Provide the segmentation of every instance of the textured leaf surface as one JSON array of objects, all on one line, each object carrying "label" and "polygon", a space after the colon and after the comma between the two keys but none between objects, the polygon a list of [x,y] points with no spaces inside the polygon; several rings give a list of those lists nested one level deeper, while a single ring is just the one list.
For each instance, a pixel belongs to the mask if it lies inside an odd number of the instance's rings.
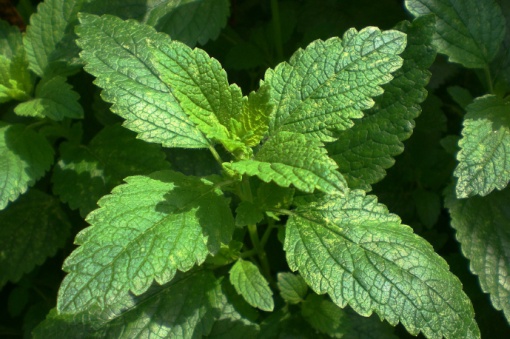
[{"label": "textured leaf surface", "polygon": [[288,220],[284,247],[289,265],[292,270],[297,270],[313,290],[320,294],[328,293],[334,302],[342,308],[348,304],[361,315],[370,315],[373,311],[393,325],[401,322],[412,335],[422,332],[429,338],[439,338],[443,336],[450,338],[478,338],[479,333],[470,301],[464,293],[460,281],[449,272],[447,263],[435,253],[431,245],[413,233],[411,228],[401,224],[398,217],[389,213],[384,205],[378,204],[373,196],[366,196],[360,191],[353,191],[345,196],[326,196],[321,200],[301,206]]},{"label": "textured leaf surface", "polygon": [[485,197],[474,197],[459,200],[455,198],[453,189],[448,192],[445,203],[449,209],[452,220],[451,224],[457,231],[456,236],[461,245],[463,254],[469,259],[472,272],[478,275],[481,286],[485,293],[490,293],[491,300],[494,307],[499,310],[503,310],[508,321],[510,321],[510,215],[508,208],[510,201],[510,191],[508,188],[500,192],[495,192]]},{"label": "textured leaf surface", "polygon": [[269,133],[274,134],[281,130],[305,134],[309,137],[323,141],[334,141],[332,131],[348,129],[353,125],[351,119],[363,117],[362,111],[374,105],[372,98],[383,93],[381,86],[392,79],[391,73],[401,67],[402,59],[398,56],[404,49],[407,40],[403,33],[396,31],[381,31],[374,27],[368,27],[358,32],[353,28],[344,33],[343,40],[334,37],[326,41],[317,40],[313,42],[304,50],[298,50],[287,63],[281,63],[274,69],[266,72],[264,81],[271,85],[271,102],[275,107],[270,123]]},{"label": "textured leaf surface", "polygon": [[263,220],[264,216],[261,211],[257,205],[251,202],[247,201],[242,201],[236,209],[236,226],[242,226],[253,225],[258,223]]},{"label": "textured leaf surface", "polygon": [[308,290],[308,286],[301,276],[288,272],[278,273],[278,278],[277,282],[280,293],[283,299],[287,302],[292,304],[296,304],[304,301]]},{"label": "textured leaf surface", "polygon": [[457,155],[458,165],[454,173],[458,180],[456,188],[457,197],[464,198],[477,194],[483,196],[488,194],[495,189],[502,189],[507,186],[510,176],[510,98],[504,100],[492,95],[488,95],[477,99],[466,108],[467,112],[464,119],[462,135],[459,145],[461,149]]},{"label": "textured leaf surface", "polygon": [[437,16],[436,27],[436,33],[434,37],[434,44],[440,53],[446,54],[452,62],[457,62],[469,68],[481,68],[486,67],[496,54],[504,37],[505,29],[505,20],[498,4],[493,0],[405,0],[406,7],[414,16],[420,16],[432,13]]},{"label": "textured leaf surface", "polygon": [[343,338],[343,330],[347,327],[345,323],[345,318],[343,310],[333,303],[322,296],[319,296],[315,294],[311,294],[301,306],[301,312],[305,320],[317,330],[328,335],[333,338]]},{"label": "textured leaf surface", "polygon": [[344,191],[347,185],[344,178],[337,170],[336,164],[328,156],[321,142],[314,140],[307,140],[306,135],[293,133],[283,131],[270,138],[261,148],[253,160],[243,160],[223,165],[241,174],[255,175],[266,182],[273,181],[284,188],[293,185],[300,190],[311,193],[316,189],[330,193],[338,193]]},{"label": "textured leaf surface", "polygon": [[193,124],[176,99],[171,93],[167,85],[160,80],[156,74],[150,61],[152,50],[158,46],[171,44],[169,37],[155,32],[154,28],[131,21],[124,21],[111,16],[98,17],[90,14],[80,15],[81,25],[77,28],[77,32],[80,37],[78,44],[83,50],[81,56],[87,64],[85,70],[97,77],[95,84],[104,89],[102,96],[104,100],[113,104],[112,111],[126,119],[124,126],[138,133],[138,138],[151,142],[160,143],[167,147],[203,148],[208,147],[208,142]]},{"label": "textured leaf surface", "polygon": [[84,0],[47,0],[40,3],[35,14],[30,17],[30,22],[24,40],[24,44],[26,49],[30,67],[36,74],[42,77],[43,75],[56,74],[66,75],[74,73],[81,65],[79,62],[78,49],[74,41],[76,37],[74,33],[74,27],[77,23],[76,16],[81,7]]},{"label": "textured leaf surface", "polygon": [[219,250],[221,242],[226,244],[230,241],[234,227],[234,222],[227,200],[211,182],[169,171],[161,171],[148,176],[136,176],[125,178],[126,184],[116,187],[111,194],[102,198],[98,203],[101,208],[91,213],[86,219],[92,226],[80,232],[75,241],[80,246],[66,259],[63,269],[69,273],[64,280],[59,292],[58,310],[62,313],[75,313],[81,311],[87,311],[93,314],[104,308],[117,297],[131,290],[136,296],[146,291],[154,280],[159,284],[163,284],[171,280],[177,271],[188,271],[196,264],[201,264],[209,253],[214,254]]},{"label": "textured leaf surface", "polygon": [[0,209],[5,208],[9,201],[14,201],[18,196],[26,191],[28,187],[33,185],[49,169],[53,162],[53,149],[46,139],[24,125],[19,124],[9,125],[0,121]]},{"label": "textured leaf surface", "polygon": [[83,118],[83,109],[78,101],[79,96],[66,81],[66,77],[56,76],[48,80],[43,80],[36,86],[35,98],[29,101],[19,104],[15,109],[16,114],[23,116],[46,117],[55,120],[61,120],[67,117],[77,119]]},{"label": "textured leaf surface", "polygon": [[178,0],[176,1],[168,1],[150,13],[146,23],[154,26],[157,30],[169,34],[172,39],[181,41],[186,44],[192,47],[198,43],[203,45],[211,39],[216,39],[222,28],[226,25],[229,14],[229,9],[230,1],[226,0]]},{"label": "textured leaf surface", "polygon": [[209,138],[222,142],[230,152],[244,145],[240,142],[235,143],[229,129],[231,119],[241,112],[242,106],[242,91],[236,84],[229,85],[226,72],[222,68],[218,61],[208,56],[206,52],[198,48],[192,49],[184,44],[177,41],[169,41],[168,43],[156,45],[151,52],[153,65],[162,80],[166,83],[184,111],[202,132]]},{"label": "textured leaf surface", "polygon": [[230,271],[230,281],[238,293],[243,296],[247,303],[264,311],[272,311],[274,307],[274,303],[271,290],[268,283],[255,264],[249,261],[239,259],[232,267]]},{"label": "textured leaf surface", "polygon": [[136,139],[134,133],[118,125],[103,128],[87,146],[66,142],[62,144],[60,148],[61,158],[54,170],[52,180],[54,184],[53,191],[57,194],[74,209],[79,208],[83,217],[96,208],[96,203],[102,196],[107,194],[117,185],[121,184],[123,179],[128,176],[146,174],[159,170],[169,169],[170,165],[164,160],[165,156],[158,145],[153,145]]},{"label": "textured leaf surface", "polygon": [[207,271],[200,271],[187,275],[178,275],[170,282],[162,286],[154,285],[145,293],[138,297],[128,294],[124,294],[112,301],[110,307],[99,315],[94,317],[89,314],[65,315],[52,311],[47,319],[39,325],[34,334],[35,338],[57,338],[61,337],[72,338],[133,338],[137,337],[154,338],[200,338],[209,333],[222,305],[223,298],[219,284],[212,273]]},{"label": "textured leaf surface", "polygon": [[31,190],[27,194],[22,196],[7,209],[0,211],[0,272],[0,289],[8,281],[16,282],[26,273],[32,270],[35,266],[43,263],[47,257],[52,256],[56,253],[57,249],[63,246],[69,235],[70,224],[65,214],[61,209],[57,200],[37,190]]},{"label": "textured leaf surface", "polygon": [[435,52],[431,44],[431,40],[434,29],[434,16],[427,16],[415,19],[412,23],[404,22],[396,27],[407,34],[407,46],[402,55],[404,62],[401,68],[394,73],[394,79],[389,83],[383,86],[384,92],[381,96],[375,98],[375,104],[362,119],[356,121],[353,127],[338,133],[338,140],[326,146],[330,155],[337,163],[340,171],[345,177],[351,188],[370,190],[370,185],[379,181],[386,175],[385,169],[394,165],[393,157],[403,152],[404,146],[402,142],[410,137],[414,127],[414,120],[420,113],[421,109],[419,105],[425,98],[427,94],[425,87],[430,77],[428,69],[435,58]]}]

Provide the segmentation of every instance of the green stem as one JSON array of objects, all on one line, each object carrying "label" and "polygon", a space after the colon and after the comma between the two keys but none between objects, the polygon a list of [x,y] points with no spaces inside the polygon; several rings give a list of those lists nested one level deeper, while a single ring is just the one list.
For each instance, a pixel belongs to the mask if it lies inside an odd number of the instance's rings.
[{"label": "green stem", "polygon": [[223,162],[220,156],[216,150],[212,145],[209,145],[209,149],[215,159],[220,165],[220,167],[223,163]]},{"label": "green stem", "polygon": [[283,45],[282,40],[281,27],[279,11],[278,0],[271,0],[271,8],[273,23],[273,27],[274,41],[277,53],[278,58],[278,62],[284,60]]},{"label": "green stem", "polygon": [[494,91],[492,79],[489,68],[487,65],[485,68],[484,66],[484,71],[487,83],[489,88],[489,92],[490,94],[494,94]]},{"label": "green stem", "polygon": [[262,237],[260,241],[262,248],[264,248],[267,242],[272,231],[276,226],[274,224],[274,220],[270,219],[269,222],[269,224]]}]

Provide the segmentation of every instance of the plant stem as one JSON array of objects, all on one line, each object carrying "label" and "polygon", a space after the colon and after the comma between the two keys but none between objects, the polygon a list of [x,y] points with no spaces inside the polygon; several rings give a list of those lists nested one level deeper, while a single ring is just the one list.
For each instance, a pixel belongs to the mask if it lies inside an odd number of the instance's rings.
[{"label": "plant stem", "polygon": [[280,17],[279,12],[278,0],[271,0],[271,8],[273,23],[273,27],[274,41],[277,53],[278,61],[282,61],[284,59],[283,48],[281,29]]},{"label": "plant stem", "polygon": [[220,156],[212,145],[209,145],[209,149],[215,159],[220,165],[220,167],[223,163],[223,162]]},{"label": "plant stem", "polygon": [[494,90],[493,86],[492,79],[488,66],[486,66],[485,68],[484,66],[484,71],[486,79],[489,89],[489,93],[494,94]]}]

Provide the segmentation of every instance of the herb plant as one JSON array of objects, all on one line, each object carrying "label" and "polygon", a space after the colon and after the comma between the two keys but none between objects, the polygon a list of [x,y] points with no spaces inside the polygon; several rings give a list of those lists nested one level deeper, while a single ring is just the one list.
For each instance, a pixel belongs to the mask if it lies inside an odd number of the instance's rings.
[{"label": "herb plant", "polygon": [[344,3],[335,1],[133,0],[126,1],[60,0],[20,1],[17,9],[29,24],[25,33],[5,22],[0,22],[0,285],[6,307],[0,334],[41,338],[201,338],[278,338],[282,337],[389,338],[422,335],[428,338],[473,338],[510,334],[510,222],[508,182],[510,178],[510,57],[509,2],[492,0],[417,0]]}]

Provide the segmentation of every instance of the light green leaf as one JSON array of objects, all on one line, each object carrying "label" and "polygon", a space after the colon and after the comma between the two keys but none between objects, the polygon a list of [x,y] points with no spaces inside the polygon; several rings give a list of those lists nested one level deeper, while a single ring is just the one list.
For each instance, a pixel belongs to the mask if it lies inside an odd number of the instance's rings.
[{"label": "light green leaf", "polygon": [[30,69],[40,76],[61,75],[69,75],[75,73],[81,66],[78,54],[79,50],[75,43],[76,36],[74,33],[74,27],[77,23],[76,16],[82,5],[85,0],[46,0],[38,5],[37,12],[31,16],[24,39],[24,43],[30,65]]},{"label": "light green leaf", "polygon": [[22,124],[16,124],[10,125],[0,121],[0,183],[2,183],[0,189],[0,210],[6,207],[9,201],[13,201],[17,199],[19,195],[25,192],[29,186],[32,186],[49,169],[53,162],[53,149],[46,139],[36,132]]},{"label": "light green leaf", "polygon": [[198,48],[192,49],[179,41],[170,41],[153,45],[152,41],[147,42],[151,48],[151,60],[162,81],[168,85],[172,94],[178,101],[181,108],[204,134],[209,138],[222,142],[227,149],[232,152],[239,148],[244,148],[244,143],[236,141],[229,131],[230,121],[240,113],[242,108],[242,91],[236,84],[229,85],[226,72],[222,68],[218,61],[208,56],[206,52]]},{"label": "light green leaf", "polygon": [[264,215],[257,205],[251,202],[247,201],[242,201],[236,209],[236,226],[243,227],[241,226],[253,225],[258,223],[263,220]]},{"label": "light green leaf", "polygon": [[463,292],[461,282],[449,271],[446,262],[435,253],[431,245],[413,233],[411,228],[401,224],[399,217],[389,213],[384,205],[378,204],[374,196],[365,196],[362,191],[353,191],[343,196],[325,196],[317,201],[305,204],[293,212],[287,223],[284,248],[290,268],[294,271],[298,270],[309,286],[318,294],[328,293],[335,304],[343,308],[348,304],[359,314],[367,316],[374,312],[394,326],[400,321],[412,335],[417,335],[420,331],[429,338],[480,338],[471,302]]},{"label": "light green leaf", "polygon": [[405,3],[408,10],[415,16],[420,16],[432,13],[437,16],[436,25],[436,33],[434,37],[434,44],[440,53],[446,54],[450,61],[459,63],[468,68],[485,68],[496,54],[504,37],[505,29],[505,20],[498,4],[493,0],[465,0],[461,1],[455,0],[406,0]]},{"label": "light green leaf", "polygon": [[65,261],[63,269],[69,273],[64,280],[60,289],[57,307],[60,313],[74,313],[85,311],[94,314],[106,308],[109,302],[129,291],[139,295],[147,290],[154,280],[161,285],[173,279],[177,270],[185,272],[189,270],[196,264],[201,264],[208,254],[215,254],[219,249],[221,243],[229,244],[234,228],[234,223],[228,201],[219,189],[209,181],[193,177],[187,177],[179,173],[170,171],[160,171],[147,176],[134,176],[124,179],[128,183],[116,187],[111,194],[102,198],[97,204],[102,207],[88,215],[87,220],[91,225],[78,234],[75,241],[79,246]]},{"label": "light green leaf", "polygon": [[478,275],[481,286],[484,292],[489,293],[493,306],[499,310],[503,310],[507,320],[510,322],[510,254],[508,250],[510,246],[510,216],[508,209],[510,202],[510,191],[508,188],[500,192],[494,192],[484,198],[476,196],[466,199],[456,199],[453,188],[449,190],[446,196],[445,204],[449,211],[452,219],[451,223],[456,231],[456,236],[461,245],[463,254],[470,260],[470,267],[472,272]]},{"label": "light green leaf", "polygon": [[465,198],[476,194],[485,196],[495,189],[501,190],[506,187],[510,178],[510,134],[510,98],[502,99],[492,95],[487,95],[477,99],[466,108],[467,112],[464,119],[462,135],[459,145],[461,149],[457,155],[458,165],[453,174],[458,178],[456,188],[457,198]]},{"label": "light green leaf", "polygon": [[[209,146],[208,142],[191,121],[169,89],[157,76],[150,62],[151,53],[157,46],[171,44],[170,39],[165,35],[156,33],[153,28],[131,21],[123,21],[117,18],[110,16],[99,17],[87,14],[80,14],[81,25],[77,28],[77,32],[80,37],[78,44],[83,50],[81,56],[87,63],[85,70],[97,77],[95,84],[104,89],[102,95],[104,100],[113,104],[112,111],[126,119],[124,126],[138,133],[138,138],[149,142],[160,143],[165,147],[205,148]],[[151,41],[151,49],[147,44]]]},{"label": "light green leaf", "polygon": [[181,41],[191,47],[195,46],[198,43],[203,45],[211,39],[216,39],[219,35],[221,29],[225,27],[229,14],[230,0],[178,0],[174,1],[167,1],[161,6],[152,11],[148,17],[147,24],[153,25],[159,31],[169,34],[172,39]]},{"label": "light green leaf", "polygon": [[80,213],[83,217],[98,207],[96,203],[102,196],[107,194],[127,176],[148,174],[157,170],[170,169],[170,164],[164,160],[165,156],[158,145],[150,144],[135,138],[135,134],[119,125],[106,127],[94,137],[88,146],[80,145],[69,142],[62,143],[60,147],[61,157],[54,170],[52,179],[54,192],[60,196],[61,200],[68,203],[72,209],[80,208]]},{"label": "light green leaf", "polygon": [[434,16],[427,16],[415,19],[412,23],[404,22],[398,25],[398,29],[407,34],[407,47],[401,56],[404,60],[402,67],[394,73],[394,79],[383,87],[384,93],[380,96],[375,98],[375,105],[362,119],[356,120],[354,126],[337,134],[338,140],[326,146],[331,157],[339,165],[339,170],[344,176],[351,188],[370,190],[372,185],[385,177],[386,173],[385,169],[390,168],[395,162],[393,157],[403,152],[404,148],[403,141],[409,138],[414,128],[414,120],[422,112],[419,103],[425,100],[427,94],[425,87],[430,77],[428,69],[437,55],[431,45],[431,40],[434,29]]},{"label": "light green leaf", "polygon": [[66,215],[61,209],[58,201],[52,197],[39,191],[33,189],[10,205],[8,209],[0,211],[0,272],[0,290],[7,281],[16,282],[26,273],[30,272],[35,266],[43,263],[47,257],[53,256],[59,248],[63,246],[69,235],[70,225]]},{"label": "light green leaf", "polygon": [[224,301],[219,282],[210,271],[197,271],[187,275],[179,274],[170,282],[162,286],[154,285],[145,293],[138,297],[125,293],[114,300],[110,300],[110,308],[95,316],[85,313],[73,315],[59,314],[54,310],[50,314],[36,329],[34,333],[34,338],[124,338],[128,339],[137,337],[150,338],[201,338],[209,333]]},{"label": "light green leaf", "polygon": [[269,135],[275,134],[279,131],[287,131],[301,133],[310,138],[326,141],[333,141],[333,131],[348,129],[353,125],[351,119],[363,117],[362,111],[374,105],[372,98],[383,93],[381,86],[392,79],[391,73],[401,67],[402,59],[398,56],[404,49],[406,42],[406,35],[397,31],[381,31],[375,27],[368,27],[358,32],[353,28],[344,33],[343,40],[334,37],[326,41],[316,40],[303,50],[298,50],[287,63],[281,63],[275,69],[266,71],[264,82],[270,85],[271,103],[275,105],[275,110],[271,117]]},{"label": "light green leaf", "polygon": [[343,310],[333,303],[322,296],[319,296],[315,294],[310,294],[307,298],[305,302],[301,304],[301,312],[305,320],[317,330],[328,335],[333,338],[343,338],[343,333],[347,326],[346,325],[345,316]]},{"label": "light green leaf", "polygon": [[268,312],[272,311],[274,307],[273,294],[268,283],[261,273],[256,265],[249,261],[238,259],[238,261],[234,264],[230,270],[230,281],[239,295],[240,294],[246,301],[246,302],[252,306]]},{"label": "light green leaf", "polygon": [[301,276],[288,272],[278,273],[277,280],[277,284],[280,291],[281,297],[287,302],[291,304],[297,304],[304,301],[306,297],[308,290],[308,286]]},{"label": "light green leaf", "polygon": [[347,187],[345,180],[337,168],[336,164],[328,156],[321,142],[313,139],[309,140],[304,134],[300,134],[282,131],[268,139],[256,155],[254,160],[242,160],[237,162],[223,164],[227,168],[241,174],[255,175],[265,182],[273,181],[284,188],[293,185],[298,189],[310,193],[317,189],[329,193],[339,193],[344,191]]},{"label": "light green leaf", "polygon": [[37,85],[36,89],[35,98],[29,101],[24,102],[15,107],[15,113],[21,116],[46,117],[55,120],[61,120],[65,118],[70,118],[79,119],[83,118],[83,109],[79,102],[79,94],[72,90],[72,87],[67,83],[66,78],[60,76],[56,76],[50,79],[44,79]]}]

